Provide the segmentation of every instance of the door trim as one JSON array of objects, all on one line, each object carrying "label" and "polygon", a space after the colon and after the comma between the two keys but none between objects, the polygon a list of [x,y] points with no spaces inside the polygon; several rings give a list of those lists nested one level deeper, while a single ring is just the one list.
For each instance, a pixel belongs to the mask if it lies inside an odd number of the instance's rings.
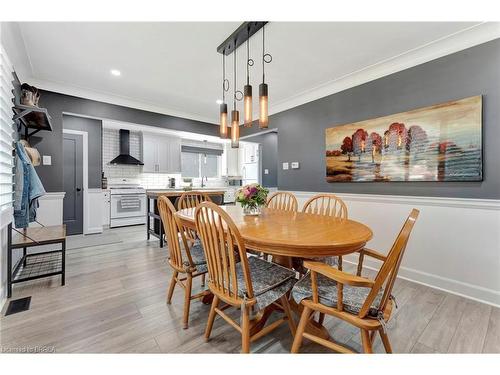
[{"label": "door trim", "polygon": [[63,129],[63,133],[81,135],[83,139],[82,143],[83,153],[83,169],[82,173],[83,173],[82,179],[83,183],[83,233],[84,235],[89,233],[89,228],[88,195],[88,132],[78,130],[68,129]]}]

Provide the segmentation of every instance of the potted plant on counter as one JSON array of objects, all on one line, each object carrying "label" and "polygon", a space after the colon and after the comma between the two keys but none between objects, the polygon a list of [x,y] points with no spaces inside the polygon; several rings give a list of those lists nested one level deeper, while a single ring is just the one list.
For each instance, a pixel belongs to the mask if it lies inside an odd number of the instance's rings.
[{"label": "potted plant on counter", "polygon": [[259,215],[261,211],[261,207],[266,204],[267,197],[269,190],[256,183],[243,186],[238,192],[236,197],[236,201],[240,203],[243,209],[245,215]]}]

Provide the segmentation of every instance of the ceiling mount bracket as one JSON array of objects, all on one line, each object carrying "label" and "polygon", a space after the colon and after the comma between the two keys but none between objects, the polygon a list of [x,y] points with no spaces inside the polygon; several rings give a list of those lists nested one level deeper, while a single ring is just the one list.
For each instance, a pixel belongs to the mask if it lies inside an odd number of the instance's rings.
[{"label": "ceiling mount bracket", "polygon": [[269,23],[266,21],[248,21],[242,23],[226,40],[217,47],[217,52],[222,54],[229,55],[235,51],[238,47],[244,43],[253,35],[258,31],[266,24]]}]

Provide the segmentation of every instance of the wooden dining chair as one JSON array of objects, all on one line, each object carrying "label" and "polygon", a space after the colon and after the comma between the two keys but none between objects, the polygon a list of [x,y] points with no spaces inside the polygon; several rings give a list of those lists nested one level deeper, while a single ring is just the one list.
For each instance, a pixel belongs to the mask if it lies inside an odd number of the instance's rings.
[{"label": "wooden dining chair", "polygon": [[298,207],[298,203],[296,198],[294,194],[287,192],[275,192],[268,198],[266,203],[266,207],[273,209],[285,211],[297,211]]},{"label": "wooden dining chair", "polygon": [[[333,194],[319,194],[310,198],[303,206],[302,212],[313,214],[334,217],[344,219],[348,219],[348,212],[347,207],[343,200]],[[342,270],[342,256],[333,256],[322,259],[329,265],[337,265],[338,269]],[[294,263],[298,263],[296,259]]]},{"label": "wooden dining chair", "polygon": [[208,194],[200,191],[188,191],[181,194],[181,195],[177,204],[177,207],[179,210],[189,208],[196,208],[200,203],[205,201],[212,202],[212,201]]},{"label": "wooden dining chair", "polygon": [[[184,301],[183,326],[184,330],[188,328],[189,313],[191,300],[201,298],[208,294],[207,290],[192,296],[192,287],[193,279],[199,276],[203,277],[207,272],[207,267],[204,252],[199,241],[190,240],[186,237],[185,232],[179,220],[175,214],[175,207],[167,197],[161,196],[158,201],[158,205],[159,211],[167,239],[169,258],[168,262],[173,270],[173,273],[167,295],[167,304],[170,304],[176,284],[180,285],[185,291]],[[205,281],[202,280],[202,286]]]},{"label": "wooden dining chair", "polygon": [[[295,334],[295,325],[290,309],[287,294],[296,282],[295,273],[289,269],[253,256],[248,257],[243,239],[238,229],[228,214],[218,206],[210,202],[202,202],[196,210],[195,217],[196,227],[203,244],[208,267],[208,286],[214,296],[209,315],[205,335],[206,340],[209,340],[216,314],[220,316],[239,332],[242,337],[242,353],[250,353],[250,343],[270,332],[286,321],[293,335]],[[250,319],[250,312],[261,309],[274,304],[279,310],[284,312],[284,316],[270,324],[258,330]],[[231,307],[241,308],[240,325],[223,311]],[[257,331],[251,333],[252,327]]]},{"label": "wooden dining chair", "polygon": [[[302,304],[303,309],[292,348],[292,353],[298,353],[304,337],[338,352],[347,353],[353,352],[348,348],[305,332],[305,327],[315,311],[338,318],[360,329],[363,349],[364,353],[372,353],[372,345],[377,331],[380,335],[383,345],[387,353],[392,353],[391,345],[386,330],[386,325],[391,316],[394,298],[391,294],[410,235],[419,214],[418,209],[413,209],[408,217],[387,256],[372,250],[364,249],[360,254],[358,274],[352,275],[341,271],[323,263],[312,261],[305,261],[303,265],[310,270],[310,274],[301,279],[292,290],[292,295],[296,302]],[[361,276],[363,256],[371,256],[384,262],[373,280]]]}]

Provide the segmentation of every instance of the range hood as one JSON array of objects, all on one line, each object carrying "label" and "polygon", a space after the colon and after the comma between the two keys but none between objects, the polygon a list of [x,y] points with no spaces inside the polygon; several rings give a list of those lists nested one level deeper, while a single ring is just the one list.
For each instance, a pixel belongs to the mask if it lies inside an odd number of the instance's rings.
[{"label": "range hood", "polygon": [[144,165],[144,163],[130,155],[130,146],[129,141],[130,135],[130,131],[125,129],[120,129],[119,132],[120,150],[120,154],[112,160],[111,159],[110,164],[116,164],[137,165]]}]

